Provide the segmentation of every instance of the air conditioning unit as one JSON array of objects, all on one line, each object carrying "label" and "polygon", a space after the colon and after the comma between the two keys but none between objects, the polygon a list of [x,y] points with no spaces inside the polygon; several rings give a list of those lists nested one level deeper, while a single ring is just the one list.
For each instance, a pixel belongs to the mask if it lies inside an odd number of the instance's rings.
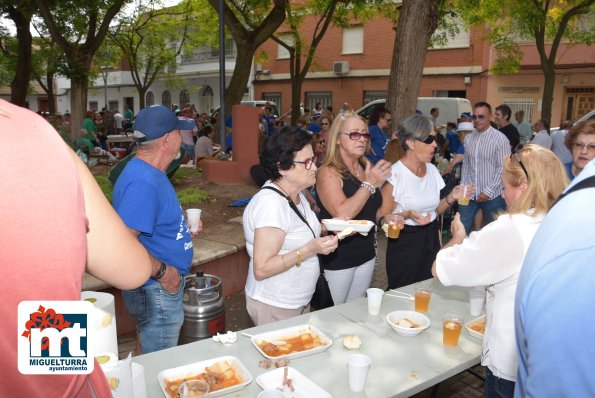
[{"label": "air conditioning unit", "polygon": [[258,63],[256,63],[255,66],[255,71],[257,72],[261,72],[263,68],[262,69],[262,64]]},{"label": "air conditioning unit", "polygon": [[347,61],[336,61],[334,62],[333,63],[333,72],[338,75],[345,75],[349,73],[350,69],[349,62]]}]

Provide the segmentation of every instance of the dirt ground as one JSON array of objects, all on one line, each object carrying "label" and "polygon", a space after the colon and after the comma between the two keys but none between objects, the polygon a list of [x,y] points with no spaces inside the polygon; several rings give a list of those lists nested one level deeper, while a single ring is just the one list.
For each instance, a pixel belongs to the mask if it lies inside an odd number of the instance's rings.
[{"label": "dirt ground", "polygon": [[[201,218],[205,227],[208,226],[209,230],[213,231],[219,225],[235,217],[242,215],[243,207],[230,207],[230,204],[234,201],[254,195],[260,189],[254,184],[238,184],[222,185],[209,182],[204,179],[200,171],[193,169],[178,169],[182,170],[179,177],[178,172],[174,176],[174,187],[178,190],[186,188],[197,188],[206,192],[209,196],[209,201],[198,203],[186,207],[196,207],[202,210]],[[96,165],[91,168],[92,174],[106,176],[111,168],[104,165]]]}]

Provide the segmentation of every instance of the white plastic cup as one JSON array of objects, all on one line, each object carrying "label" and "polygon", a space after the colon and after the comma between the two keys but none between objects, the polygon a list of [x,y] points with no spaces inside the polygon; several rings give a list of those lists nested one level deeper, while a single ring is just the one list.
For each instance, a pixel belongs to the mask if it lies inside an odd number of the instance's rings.
[{"label": "white plastic cup", "polygon": [[474,287],[469,290],[470,302],[470,314],[473,316],[479,316],[482,312],[483,307],[485,300],[485,289],[482,285],[481,287]]},{"label": "white plastic cup", "polygon": [[283,398],[285,397],[284,393],[278,390],[274,389],[266,389],[268,390],[264,390],[258,394],[258,398]]},{"label": "white plastic cup", "polygon": [[347,364],[350,390],[353,392],[361,392],[364,390],[367,377],[368,371],[371,365],[371,360],[368,356],[361,354],[353,354],[349,356]]},{"label": "white plastic cup", "polygon": [[370,315],[378,315],[380,311],[382,300],[384,293],[383,289],[375,288],[370,288],[365,292],[367,292],[368,302],[368,311]]},{"label": "white plastic cup", "polygon": [[190,232],[195,235],[198,231],[200,222],[201,214],[201,209],[187,209],[187,215],[188,223],[190,227]]}]

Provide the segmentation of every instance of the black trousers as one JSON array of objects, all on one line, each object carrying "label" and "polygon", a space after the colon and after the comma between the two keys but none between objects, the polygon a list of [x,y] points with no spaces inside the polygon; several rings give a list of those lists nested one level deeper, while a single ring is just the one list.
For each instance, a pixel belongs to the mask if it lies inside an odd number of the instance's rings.
[{"label": "black trousers", "polygon": [[439,223],[435,221],[425,226],[406,226],[401,232],[398,239],[388,239],[386,262],[386,268],[388,280],[388,289],[394,289],[431,278],[432,276],[431,271],[432,265],[440,248],[439,235]]}]

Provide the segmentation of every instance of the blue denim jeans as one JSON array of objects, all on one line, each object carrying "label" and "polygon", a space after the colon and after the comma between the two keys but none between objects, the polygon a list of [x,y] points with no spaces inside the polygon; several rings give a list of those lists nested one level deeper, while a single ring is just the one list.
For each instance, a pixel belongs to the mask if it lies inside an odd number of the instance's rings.
[{"label": "blue denim jeans", "polygon": [[182,296],[184,288],[184,277],[182,279],[178,293],[171,294],[164,290],[160,283],[155,283],[132,290],[122,291],[123,301],[129,313],[135,318],[137,331],[140,337],[142,352],[144,354],[177,346],[179,334],[184,318]]},{"label": "blue denim jeans", "polygon": [[514,397],[515,382],[494,376],[490,369],[486,367],[486,372],[484,390],[484,398],[510,398]]},{"label": "blue denim jeans", "polygon": [[506,210],[506,204],[502,196],[499,196],[486,202],[478,202],[474,200],[470,200],[467,206],[458,205],[458,210],[462,224],[464,225],[466,233],[470,233],[472,223],[476,213],[481,209],[483,212],[483,216],[486,224],[490,223],[498,216],[498,212]]}]

